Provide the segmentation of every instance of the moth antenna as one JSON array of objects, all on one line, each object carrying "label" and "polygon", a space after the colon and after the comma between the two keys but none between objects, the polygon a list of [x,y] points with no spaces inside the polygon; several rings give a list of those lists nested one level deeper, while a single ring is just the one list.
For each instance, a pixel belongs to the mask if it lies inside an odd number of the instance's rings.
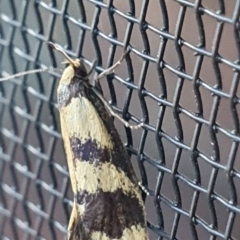
[{"label": "moth antenna", "polygon": [[59,52],[63,55],[64,55],[64,56],[68,61],[71,65],[75,66],[76,64],[74,60],[66,54],[66,53],[62,48],[55,44],[51,42],[45,42],[54,49]]},{"label": "moth antenna", "polygon": [[50,73],[50,71],[59,70],[59,69],[51,67],[49,67],[47,68],[39,69],[31,70],[23,72],[22,72],[12,75],[2,78],[0,78],[0,82],[9,80],[14,78],[19,77],[30,74],[32,74],[36,73],[49,71]]}]

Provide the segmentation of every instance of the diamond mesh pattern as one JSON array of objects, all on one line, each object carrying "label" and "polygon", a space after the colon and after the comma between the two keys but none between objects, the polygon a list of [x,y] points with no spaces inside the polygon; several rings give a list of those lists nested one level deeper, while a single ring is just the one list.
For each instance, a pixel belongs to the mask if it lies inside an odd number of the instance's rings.
[{"label": "diamond mesh pattern", "polygon": [[[97,58],[96,74],[114,63],[128,47],[132,47],[131,53],[117,70],[101,81],[105,96],[116,111],[132,123],[140,121],[144,122],[144,128],[132,132],[116,120],[116,125],[130,154],[138,176],[149,189],[150,196],[146,198],[147,215],[150,239],[239,239],[240,206],[239,202],[240,190],[240,170],[239,147],[240,138],[239,115],[240,31],[240,0],[220,0],[216,1],[198,0],[137,0],[108,1],[86,0],[71,1],[65,0],[0,0],[0,73],[2,77],[22,71],[52,66],[61,68],[62,57],[46,45],[45,41],[55,42],[63,46],[71,57],[83,59],[88,69]],[[5,240],[32,239],[66,239],[66,228],[71,210],[72,195],[60,131],[58,112],[56,106],[56,90],[60,73],[42,73],[25,76],[0,84],[0,238]]]}]

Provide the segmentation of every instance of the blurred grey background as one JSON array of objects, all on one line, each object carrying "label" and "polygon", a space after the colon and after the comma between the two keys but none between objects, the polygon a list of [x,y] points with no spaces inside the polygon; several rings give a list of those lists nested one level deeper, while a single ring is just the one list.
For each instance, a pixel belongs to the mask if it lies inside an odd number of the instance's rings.
[{"label": "blurred grey background", "polygon": [[[105,69],[111,61],[112,46],[117,46],[114,62],[118,60],[123,52],[124,42],[129,41],[133,49],[130,55],[134,71],[134,84],[140,89],[142,82],[147,93],[145,98],[150,124],[143,128],[132,132],[133,152],[139,153],[138,159],[146,155],[144,165],[151,194],[146,200],[147,220],[166,236],[161,238],[157,234],[158,230],[149,229],[150,239],[240,239],[238,226],[240,221],[240,207],[237,199],[240,194],[240,163],[238,155],[239,130],[237,127],[238,119],[232,115],[231,93],[239,103],[238,70],[232,70],[239,60],[239,43],[235,34],[236,27],[234,18],[239,25],[239,0],[219,1],[176,1],[172,0],[162,1],[153,0],[149,1],[67,1],[0,0],[0,69],[2,76],[32,69],[54,65],[62,69],[63,57],[50,49],[42,42],[51,40],[65,47],[71,38],[70,55],[74,57],[83,57],[88,68],[98,56],[92,36],[95,23],[99,31],[98,40],[102,58],[102,65]],[[71,208],[72,193],[70,187],[63,147],[60,133],[58,112],[55,106],[57,81],[59,74],[42,73],[37,75],[29,75],[0,84],[0,235],[2,239],[66,239],[66,228]],[[198,110],[193,81],[186,78],[180,79],[175,72],[181,64],[177,54],[175,38],[179,39],[185,65],[185,74],[192,77],[196,72],[200,54],[195,54],[198,46],[203,49],[203,60],[199,73],[201,83],[199,87],[203,109],[202,125],[196,147],[200,153],[196,159],[201,181],[197,182],[192,160],[194,138],[199,121],[193,119]],[[127,104],[128,88],[123,83],[129,76],[125,60],[115,71],[117,77],[112,82],[116,91],[117,105],[121,110]],[[133,91],[128,111],[139,120],[144,119],[139,93],[137,89]],[[168,95],[162,98],[163,93],[156,61],[167,38],[163,59],[165,64],[163,70]],[[161,128],[165,163],[156,138],[156,129],[161,113],[162,106],[166,107]],[[183,134],[183,140],[177,145],[179,134],[172,103],[178,101]],[[108,40],[112,33],[110,14],[114,5],[114,20],[117,31],[117,41]],[[124,142],[131,142],[122,124],[116,120],[116,126]],[[106,100],[112,100],[108,82],[104,78],[101,82]],[[146,37],[141,34],[142,25],[149,41],[150,50],[149,57],[144,54]],[[219,149],[219,155],[217,159],[214,151],[215,145],[210,135],[214,129]],[[155,206],[153,193],[157,196],[161,207],[162,219],[158,219],[160,212]],[[139,179],[141,179],[136,157],[133,153],[132,160]],[[202,39],[198,29],[205,31],[205,47],[199,46]],[[168,13],[169,26],[168,30],[164,29],[164,14]],[[177,181],[181,198],[180,206],[174,186]],[[83,22],[82,8],[81,4],[85,5],[86,23]],[[128,13],[135,2],[135,18]],[[196,16],[201,16],[203,23],[203,28],[197,23]],[[193,224],[199,238],[190,231]],[[214,69],[216,58],[219,74]],[[218,88],[219,95],[213,94],[213,90]],[[127,32],[133,27],[129,40]],[[234,112],[238,114],[238,103]],[[211,121],[219,127],[212,127]],[[162,5],[166,3],[166,12]],[[216,50],[218,55],[212,57]],[[157,100],[163,98],[162,104]],[[99,15],[99,23],[95,22]],[[219,89],[218,80],[222,84]]]}]

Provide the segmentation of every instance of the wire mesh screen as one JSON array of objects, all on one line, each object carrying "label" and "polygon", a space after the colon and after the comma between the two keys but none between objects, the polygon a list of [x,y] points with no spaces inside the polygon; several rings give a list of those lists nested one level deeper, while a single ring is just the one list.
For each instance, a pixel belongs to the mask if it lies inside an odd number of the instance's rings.
[{"label": "wire mesh screen", "polygon": [[[138,177],[148,189],[150,194],[145,201],[150,239],[240,239],[239,225],[240,221],[240,168],[239,151],[240,131],[238,114],[240,105],[239,93],[240,47],[239,28],[240,1],[176,0],[128,0],[114,1],[80,0],[76,1],[60,0],[0,0],[0,72],[3,77],[27,70],[52,66],[62,68],[63,58],[43,42],[50,41],[60,44],[72,58],[82,58],[88,68],[97,60],[94,76],[117,61],[129,45],[132,49],[128,58],[111,74],[101,81],[105,97],[117,112],[133,124],[139,121],[145,122],[140,130],[131,131],[115,120],[116,126],[129,153]],[[72,193],[60,131],[59,116],[56,105],[56,91],[59,75],[58,73],[41,73],[24,76],[0,84],[0,238],[5,240],[30,239],[67,239],[67,226],[72,204]]]}]

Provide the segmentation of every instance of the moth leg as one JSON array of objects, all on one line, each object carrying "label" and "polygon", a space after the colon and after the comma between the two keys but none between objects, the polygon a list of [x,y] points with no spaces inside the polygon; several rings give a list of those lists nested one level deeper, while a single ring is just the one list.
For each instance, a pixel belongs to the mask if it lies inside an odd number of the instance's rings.
[{"label": "moth leg", "polygon": [[120,65],[126,56],[131,50],[129,47],[127,50],[116,63],[107,69],[103,71],[103,72],[98,75],[97,80],[99,80],[109,74],[116,68]]},{"label": "moth leg", "polygon": [[[101,92],[100,90],[101,94],[94,88],[92,88],[95,93],[100,99],[105,106],[113,117],[115,117],[119,120],[127,127],[131,129],[137,129],[141,128],[144,124],[142,123],[135,125],[131,125],[125,120],[120,116],[112,110],[112,109],[103,97],[102,94],[102,90]],[[116,63],[107,69],[102,72],[102,73],[98,75],[97,79],[95,81],[95,86],[98,88],[97,86],[100,85],[98,80],[99,80],[104,77],[110,73],[116,68],[120,65],[126,56],[131,50],[129,47],[127,50]]]},{"label": "moth leg", "polygon": [[131,50],[129,47],[128,49],[115,64],[110,67],[102,72],[98,76],[94,81],[94,85],[103,96],[103,92],[101,86],[99,82],[100,79],[106,76],[110,73],[116,68],[120,65],[126,56],[130,51]]},{"label": "moth leg", "polygon": [[138,184],[142,191],[146,193],[147,196],[151,195],[150,194],[146,187],[141,183],[143,182],[138,182]]},{"label": "moth leg", "polygon": [[131,129],[138,129],[142,127],[143,125],[144,127],[144,123],[142,123],[135,125],[131,125],[125,120],[123,118],[113,111],[111,107],[108,103],[98,91],[93,87],[92,89],[102,102],[112,116],[117,118],[119,120],[127,127]]},{"label": "moth leg", "polygon": [[103,96],[103,93],[102,88],[99,82],[100,79],[106,76],[110,73],[121,64],[123,60],[129,52],[131,50],[127,50],[117,62],[109,68],[100,73],[96,79],[94,79],[94,85]]}]

